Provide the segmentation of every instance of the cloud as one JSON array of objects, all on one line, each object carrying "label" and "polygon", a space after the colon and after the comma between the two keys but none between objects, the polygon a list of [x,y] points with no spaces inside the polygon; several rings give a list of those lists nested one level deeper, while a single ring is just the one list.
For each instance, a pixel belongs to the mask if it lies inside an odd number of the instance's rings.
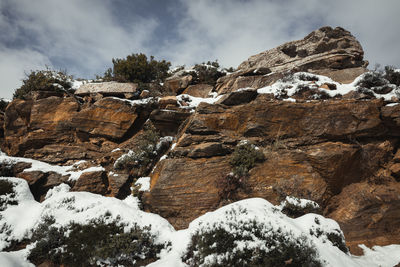
[{"label": "cloud", "polygon": [[22,80],[25,76],[25,71],[41,69],[46,65],[51,66],[51,62],[47,57],[42,54],[32,50],[28,49],[17,49],[19,50],[4,48],[6,47],[0,47],[0,72],[2,76],[0,86],[0,97],[11,98],[13,91],[17,88],[21,86]]},{"label": "cloud", "polygon": [[380,62],[384,64],[394,64],[400,66],[400,55],[398,51],[400,37],[397,33],[400,26],[400,17],[396,14],[400,9],[400,0],[390,0],[377,2],[373,0],[353,0],[325,1],[317,0],[279,1],[251,0],[247,1],[239,0],[220,0],[186,1],[180,0],[184,10],[177,28],[179,38],[177,42],[169,44],[166,54],[172,61],[180,63],[193,63],[218,58],[224,66],[236,66],[251,55],[255,54],[292,40],[301,39],[313,30],[326,25],[343,27],[351,31],[360,41],[366,53],[366,58],[373,62]]},{"label": "cloud", "polygon": [[[7,64],[13,72],[11,76],[1,73],[2,87],[15,86],[15,76],[27,69],[25,67],[35,67],[44,68],[43,64],[51,63],[55,67],[62,69],[67,69],[69,73],[82,75],[85,77],[103,73],[107,66],[111,66],[111,59],[115,57],[123,57],[134,52],[149,52],[148,44],[158,23],[156,19],[139,16],[131,16],[129,25],[121,25],[113,12],[113,1],[79,0],[40,0],[36,1],[24,0],[11,1],[5,0],[0,6],[0,31],[9,33],[8,37],[2,36],[0,40],[3,47],[2,51],[7,57]],[[20,62],[22,55],[26,56],[24,65]],[[2,91],[3,97],[6,92]]]}]

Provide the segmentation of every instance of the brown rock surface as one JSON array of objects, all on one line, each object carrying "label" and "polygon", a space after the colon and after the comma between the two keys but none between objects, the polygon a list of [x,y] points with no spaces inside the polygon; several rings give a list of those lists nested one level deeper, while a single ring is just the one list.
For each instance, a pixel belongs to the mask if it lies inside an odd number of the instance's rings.
[{"label": "brown rock surface", "polygon": [[[359,101],[355,100],[334,100],[297,103],[272,100],[265,95],[260,95],[249,103],[232,106],[202,103],[178,134],[177,146],[169,153],[169,158],[160,162],[151,176],[151,190],[142,197],[145,208],[166,218],[177,228],[187,227],[188,223],[199,216],[226,203],[221,197],[221,188],[217,185],[232,169],[229,163],[229,154],[240,139],[248,139],[257,144],[264,152],[267,159],[250,170],[244,189],[239,189],[236,193],[237,199],[252,197],[262,197],[277,205],[286,195],[310,199],[319,203],[325,210],[325,214],[337,220],[343,228],[352,251],[357,253],[357,244],[363,243],[383,245],[400,242],[400,236],[397,230],[389,231],[377,221],[389,222],[394,219],[398,220],[396,213],[398,198],[397,188],[399,184],[391,175],[396,166],[391,163],[398,144],[394,130],[397,116],[382,116],[382,112],[394,114],[394,107],[385,107],[382,100]],[[380,189],[378,197],[386,200],[384,208],[369,207],[370,203],[375,203],[374,197],[370,196],[365,200],[360,195],[354,196],[359,185]],[[345,212],[348,204],[355,202],[356,212]],[[351,227],[352,221],[361,219],[357,227]],[[375,218],[382,218],[375,222]],[[366,237],[372,241],[368,243]],[[224,153],[218,154],[223,149]]]},{"label": "brown rock surface", "polygon": [[[364,53],[360,44],[351,33],[339,27],[333,29],[330,27],[324,27],[312,32],[303,39],[286,43],[277,47],[252,56],[238,66],[238,71],[232,74],[218,80],[216,90],[220,94],[226,93],[241,88],[251,87],[257,89],[271,84],[278,80],[287,72],[306,71],[327,76],[339,82],[345,83],[349,83],[361,74],[365,72],[368,62],[363,60]],[[258,74],[257,69],[268,69],[271,73],[266,72]]]},{"label": "brown rock surface", "polygon": [[93,172],[87,172],[82,174],[76,182],[74,186],[72,187],[71,191],[84,191],[103,195],[107,193],[108,187],[108,182],[106,173],[103,171],[97,171]]},{"label": "brown rock surface", "polygon": [[185,76],[174,75],[174,76],[167,78],[165,82],[164,81],[164,86],[168,92],[170,92],[176,95],[180,94],[184,89],[188,87],[193,78],[191,75],[183,75]]},{"label": "brown rock surface", "polygon": [[138,116],[136,112],[136,106],[133,106],[128,102],[115,98],[103,98],[87,108],[82,110],[72,118],[72,126],[76,128],[79,131],[95,136],[104,136],[111,139],[118,139],[122,138],[133,125]]},{"label": "brown rock surface", "polygon": [[187,94],[195,97],[199,97],[204,98],[208,97],[209,93],[212,91],[213,87],[212,85],[204,84],[198,84],[194,85],[190,85],[181,93],[183,94]]}]

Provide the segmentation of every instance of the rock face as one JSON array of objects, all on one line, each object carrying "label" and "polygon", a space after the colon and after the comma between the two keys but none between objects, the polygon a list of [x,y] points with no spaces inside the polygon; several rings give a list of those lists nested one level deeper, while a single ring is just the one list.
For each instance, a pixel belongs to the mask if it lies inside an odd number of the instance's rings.
[{"label": "rock face", "polygon": [[79,96],[83,96],[93,94],[101,94],[105,96],[122,96],[125,94],[132,94],[136,92],[137,90],[138,84],[132,83],[126,83],[108,82],[104,82],[102,83],[92,83],[84,84],[77,89],[74,94]]},{"label": "rock face", "polygon": [[[340,100],[318,101],[307,103],[296,103],[280,101],[271,101],[267,95],[259,95],[256,99],[247,103],[230,106],[222,104],[200,104],[195,113],[178,134],[178,140],[174,149],[169,152],[167,159],[160,162],[151,177],[151,191],[145,194],[143,200],[146,208],[166,218],[177,228],[185,228],[192,219],[227,202],[221,198],[221,189],[218,182],[233,170],[229,163],[229,156],[239,141],[245,139],[257,144],[263,151],[267,159],[250,170],[245,189],[239,189],[236,193],[237,199],[252,197],[261,197],[277,204],[287,195],[310,199],[316,201],[325,209],[324,214],[337,220],[345,233],[349,246],[353,252],[359,252],[357,244],[363,243],[383,245],[400,242],[399,228],[386,226],[391,220],[400,220],[400,213],[394,212],[398,204],[399,184],[396,180],[396,166],[394,162],[394,153],[397,149],[400,132],[396,130],[397,106],[386,107],[381,100],[360,101],[354,100]],[[357,190],[365,190],[366,196],[353,196]]]},{"label": "rock face", "polygon": [[285,72],[304,71],[324,75],[329,77],[339,82],[348,83],[364,72],[368,62],[363,60],[364,53],[360,44],[351,33],[339,27],[333,29],[330,27],[323,27],[311,33],[301,40],[289,42],[272,49],[253,56],[239,65],[237,72],[222,78],[218,81],[217,88],[217,92],[224,93],[247,87],[258,88],[269,85],[281,78]]},{"label": "rock face", "polygon": [[[76,182],[53,172],[24,172],[30,164],[18,163],[13,166],[11,175],[27,180],[37,200],[41,200],[49,189],[61,183],[67,183],[76,191],[85,191],[122,198],[130,194],[132,181],[140,176],[147,176],[152,169],[150,191],[144,193],[141,200],[145,209],[159,214],[167,219],[177,228],[183,228],[200,215],[236,200],[252,197],[260,197],[277,204],[287,196],[311,199],[322,207],[324,215],[336,220],[344,231],[348,245],[353,253],[361,253],[358,244],[381,245],[400,243],[400,105],[389,105],[381,99],[372,99],[361,92],[352,91],[340,99],[310,100],[319,87],[334,91],[339,84],[327,83],[305,88],[297,95],[293,95],[294,102],[275,99],[273,94],[259,94],[256,89],[268,85],[285,76],[286,72],[307,71],[328,76],[337,82],[348,83],[365,71],[367,63],[363,59],[363,51],[357,40],[347,31],[341,28],[324,27],[311,33],[302,40],[294,41],[251,57],[240,65],[237,72],[219,79],[215,87],[204,84],[190,85],[193,78],[188,72],[182,71],[167,79],[163,85],[154,85],[140,94],[140,101],[103,96],[110,93],[108,89],[83,88],[74,97],[46,92],[35,93],[27,100],[13,100],[4,112],[4,141],[1,149],[9,155],[29,157],[56,164],[70,165],[80,160],[85,160],[84,168],[101,165],[105,170],[94,172],[84,172]],[[251,141],[264,154],[265,160],[256,164],[228,196],[224,194],[233,168],[229,160],[237,145],[243,140]],[[114,163],[123,155],[140,146],[146,126],[154,127],[164,139],[164,146],[151,144],[159,153],[138,168],[115,170]],[[176,95],[183,93],[196,97],[208,97],[214,91],[221,95],[213,104],[202,102],[194,109],[197,99],[191,103]],[[125,93],[134,93],[131,84],[128,89],[110,90],[126,97]],[[175,143],[163,157],[171,141]],[[152,98],[148,96],[163,96],[163,98]]]}]

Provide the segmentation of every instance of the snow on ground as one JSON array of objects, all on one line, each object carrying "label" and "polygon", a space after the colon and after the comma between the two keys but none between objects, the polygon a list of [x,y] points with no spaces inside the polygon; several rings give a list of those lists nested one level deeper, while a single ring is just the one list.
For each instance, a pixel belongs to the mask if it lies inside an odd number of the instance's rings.
[{"label": "snow on ground", "polygon": [[[293,79],[291,80],[280,79],[275,83],[269,86],[264,87],[257,90],[258,94],[273,94],[276,98],[286,94],[289,98],[283,100],[290,101],[296,101],[290,97],[297,93],[302,87],[307,86],[313,89],[318,89],[318,90],[327,94],[331,97],[333,97],[339,94],[344,95],[352,91],[357,91],[357,85],[363,78],[368,72],[361,75],[355,79],[352,83],[348,84],[343,84],[336,82],[329,78],[325,76],[304,72],[298,72],[292,75]],[[390,93],[384,94],[377,94],[372,91],[370,92],[374,94],[376,98],[382,98],[386,101],[390,101],[393,97],[397,97],[396,92],[398,91],[394,88]],[[336,85],[336,89],[332,90],[320,88],[323,84],[332,84]],[[301,76],[309,76],[318,78],[318,81],[305,81],[301,79]],[[317,95],[315,99],[318,99]]]},{"label": "snow on ground", "polygon": [[88,172],[102,171],[105,170],[102,166],[92,167],[82,170],[76,170],[76,166],[85,161],[78,162],[70,166],[63,166],[53,165],[40,161],[26,158],[18,157],[14,157],[8,156],[3,152],[0,151],[0,163],[4,163],[8,162],[13,163],[19,162],[30,163],[33,165],[29,168],[24,170],[24,172],[39,171],[48,172],[52,171],[58,173],[62,175],[70,175],[69,181],[74,181],[78,179],[83,173]]},{"label": "snow on ground", "polygon": [[[197,107],[200,103],[204,102],[210,104],[212,104],[218,101],[222,96],[222,95],[217,96],[213,95],[213,96],[208,98],[194,97],[186,94],[182,94],[177,96],[178,103],[180,106],[180,108],[189,109],[193,109]],[[181,105],[181,102],[185,102],[188,104],[187,106]]]},{"label": "snow on ground", "polygon": [[[85,192],[69,192],[69,185],[63,184],[50,190],[42,203],[36,202],[30,192],[26,181],[18,178],[0,178],[8,180],[15,184],[14,190],[18,204],[9,206],[5,210],[0,212],[0,225],[8,228],[7,234],[3,231],[0,235],[0,248],[4,249],[11,240],[21,240],[29,235],[34,228],[48,216],[54,216],[57,225],[66,225],[71,222],[84,224],[92,219],[101,217],[108,213],[110,222],[120,216],[121,222],[131,226],[135,223],[141,226],[152,225],[152,231],[157,237],[160,242],[170,241],[173,249],[161,251],[159,260],[148,265],[152,267],[185,266],[181,259],[190,241],[191,235],[201,228],[211,227],[215,223],[228,226],[227,222],[234,220],[246,222],[253,220],[262,223],[268,223],[275,228],[280,228],[285,232],[290,233],[294,236],[304,235],[314,243],[319,253],[320,259],[324,260],[327,266],[360,266],[364,267],[375,266],[393,266],[400,261],[400,245],[393,245],[384,247],[364,248],[365,256],[354,256],[345,253],[332,245],[325,235],[318,237],[310,234],[310,230],[318,227],[325,232],[340,231],[339,225],[335,221],[316,214],[308,214],[296,219],[292,219],[281,213],[279,209],[264,199],[255,198],[239,201],[223,207],[213,212],[207,213],[193,221],[187,229],[177,231],[164,219],[158,215],[139,210],[138,199],[130,196],[123,200]],[[3,266],[31,266],[26,259],[27,249],[14,252],[0,252],[0,261]]]},{"label": "snow on ground", "polygon": [[140,186],[139,191],[149,191],[150,189],[150,177],[140,177],[140,179],[139,177],[135,183],[135,185],[136,185]]}]

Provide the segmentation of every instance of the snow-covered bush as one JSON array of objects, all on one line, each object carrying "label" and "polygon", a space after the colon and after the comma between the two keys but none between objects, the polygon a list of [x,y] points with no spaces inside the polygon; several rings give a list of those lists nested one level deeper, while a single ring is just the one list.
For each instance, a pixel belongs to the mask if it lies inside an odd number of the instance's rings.
[{"label": "snow-covered bush", "polygon": [[68,266],[140,266],[144,263],[148,263],[157,259],[157,254],[169,244],[155,244],[155,237],[151,232],[151,227],[139,227],[136,224],[127,231],[123,229],[127,226],[116,221],[108,222],[104,219],[92,220],[86,224],[71,223],[65,226],[58,227],[54,225],[55,220],[50,217],[36,228],[32,236],[32,241],[36,241],[35,245],[30,252],[28,258],[32,263],[39,264],[47,260],[57,264],[64,264]]},{"label": "snow-covered bush", "polygon": [[148,126],[144,131],[142,135],[140,135],[137,145],[134,150],[130,150],[128,153],[123,155],[115,161],[114,166],[115,169],[131,169],[135,167],[139,167],[140,166],[146,168],[149,164],[153,162],[154,159],[157,155],[157,143],[160,138],[157,132],[154,127]]},{"label": "snow-covered bush", "polygon": [[321,209],[319,205],[315,202],[310,200],[296,198],[296,197],[287,196],[285,200],[280,205],[282,213],[283,213],[292,218],[296,218],[308,213],[314,213],[319,214],[321,213]]},{"label": "snow-covered bush", "polygon": [[19,99],[25,99],[30,92],[35,91],[58,91],[56,92],[67,90],[72,87],[72,76],[70,76],[64,71],[56,71],[48,68],[45,70],[32,71],[23,81],[23,85],[19,88],[15,90],[13,97],[14,99],[18,98]]},{"label": "snow-covered bush", "polygon": [[215,85],[216,81],[221,77],[227,74],[219,70],[219,63],[216,61],[211,62],[209,60],[207,63],[197,64],[192,68],[196,71],[190,73],[193,77],[192,83],[196,84],[203,83],[213,85]]},{"label": "snow-covered bush", "polygon": [[5,210],[8,205],[16,205],[17,203],[16,199],[15,201],[15,196],[14,185],[10,180],[6,179],[0,178],[0,211],[1,211]]},{"label": "snow-covered bush", "polygon": [[[314,244],[304,236],[296,236],[292,233],[279,227],[275,227],[268,222],[264,223],[255,219],[241,220],[237,218],[236,210],[232,209],[226,213],[227,217],[226,221],[217,222],[210,224],[201,225],[199,229],[193,234],[186,252],[182,258],[184,262],[190,266],[261,266],[265,267],[272,266],[323,266],[318,257],[318,253]],[[246,213],[246,210],[241,210],[240,213]]]}]

